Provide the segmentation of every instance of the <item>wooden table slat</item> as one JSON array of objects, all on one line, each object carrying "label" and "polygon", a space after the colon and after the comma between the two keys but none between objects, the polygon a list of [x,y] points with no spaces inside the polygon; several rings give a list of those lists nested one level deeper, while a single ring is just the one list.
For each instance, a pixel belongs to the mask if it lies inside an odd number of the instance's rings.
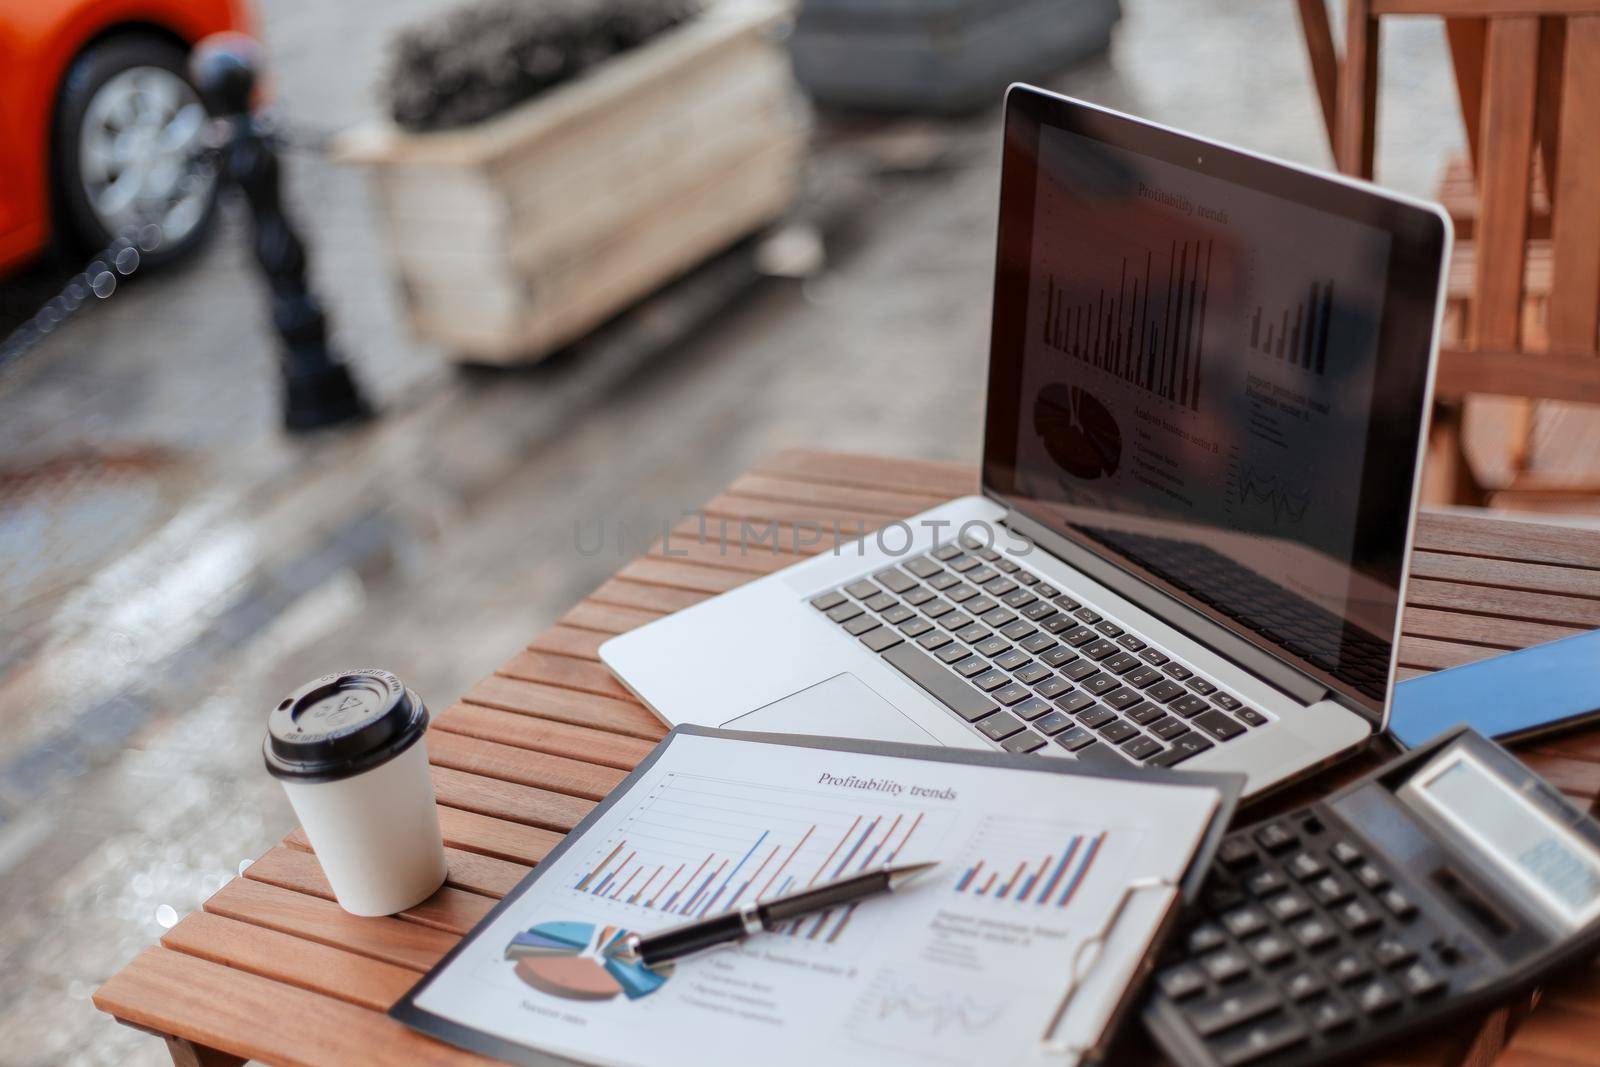
[{"label": "wooden table slat", "polygon": [[563,834],[540,828],[440,805],[439,818],[444,841],[449,846],[504,860],[532,865],[543,859],[563,838]]},{"label": "wooden table slat", "polygon": [[[335,899],[332,888],[314,854],[279,846],[268,851],[251,864],[243,877],[281,888],[331,901]],[[493,908],[496,899],[446,886],[418,905],[399,913],[398,917],[414,923],[459,936],[467,932]]]},{"label": "wooden table slat", "polygon": [[597,764],[615,769],[629,770],[655,746],[657,740],[599,730],[468,703],[459,703],[448,707],[433,724],[444,732],[496,740],[502,743],[584,763]]},{"label": "wooden table slat", "polygon": [[431,769],[437,801],[442,805],[565,834],[594,807],[593,801],[537,787],[466,771],[436,763]]},{"label": "wooden table slat", "polygon": [[787,449],[759,463],[756,472],[782,476],[794,480],[832,485],[888,489],[892,491],[924,493],[946,499],[978,491],[978,476],[975,468],[965,464],[866,454],[804,449]]},{"label": "wooden table slat", "polygon": [[[530,865],[499,859],[448,846],[445,850],[448,870],[446,885],[489,896],[502,897],[533,869]],[[284,846],[309,853],[313,850],[302,829],[298,827],[282,840]]]},{"label": "wooden table slat", "polygon": [[561,622],[540,633],[527,646],[529,650],[589,660],[597,662],[599,646],[612,636],[657,618],[653,613],[634,619],[626,618],[618,608],[618,617],[580,616],[584,620],[600,623],[616,629],[603,629],[598,626],[581,626],[564,616]]},{"label": "wooden table slat", "polygon": [[[434,764],[485,777],[498,779],[590,801],[602,799],[625,775],[614,768],[546,755],[536,758],[527,749],[442,730],[430,730],[428,735],[429,757]],[[541,818],[537,825],[560,825],[560,817]]]},{"label": "wooden table slat", "polygon": [[572,691],[555,686],[492,675],[476,684],[462,697],[462,701],[581,726],[594,727],[648,740],[658,740],[663,733],[659,720],[637,702]]}]

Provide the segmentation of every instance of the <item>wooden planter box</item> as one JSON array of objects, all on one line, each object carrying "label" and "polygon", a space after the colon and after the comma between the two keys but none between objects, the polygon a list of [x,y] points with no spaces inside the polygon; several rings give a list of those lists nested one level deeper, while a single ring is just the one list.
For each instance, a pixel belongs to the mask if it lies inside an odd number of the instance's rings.
[{"label": "wooden planter box", "polygon": [[352,131],[339,139],[338,158],[370,167],[413,329],[462,361],[503,363],[534,361],[587,332],[647,293],[782,214],[793,198],[806,136],[804,109],[793,88],[789,61],[775,31],[787,13],[776,4],[724,4],[510,111],[469,128],[413,135],[386,123]]}]

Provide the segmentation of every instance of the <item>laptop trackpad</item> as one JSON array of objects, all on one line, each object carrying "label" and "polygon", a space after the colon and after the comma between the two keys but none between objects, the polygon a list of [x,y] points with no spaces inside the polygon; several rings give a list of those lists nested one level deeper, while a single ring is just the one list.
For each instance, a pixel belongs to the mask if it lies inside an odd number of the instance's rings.
[{"label": "laptop trackpad", "polygon": [[922,744],[940,744],[938,740],[851,674],[843,673],[723,723],[726,728],[756,731],[807,734]]}]

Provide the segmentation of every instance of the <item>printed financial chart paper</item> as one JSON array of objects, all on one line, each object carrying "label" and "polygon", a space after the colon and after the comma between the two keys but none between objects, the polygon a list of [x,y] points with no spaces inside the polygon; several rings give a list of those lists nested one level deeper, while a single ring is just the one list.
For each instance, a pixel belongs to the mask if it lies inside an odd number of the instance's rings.
[{"label": "printed financial chart paper", "polygon": [[[1220,801],[1214,785],[1172,785],[936,761],[679,733],[653,765],[452,960],[415,998],[416,1009],[518,1044],[595,1062],[690,1064],[794,1063],[1065,1062],[1039,1041],[1069,982],[1071,959],[1081,941],[1099,932],[1132,878],[1181,879]],[[940,867],[900,892],[818,914],[734,945],[653,969],[608,958],[606,950],[632,931],[649,932],[880,865],[934,860]],[[1055,1037],[1089,1044],[1120,997],[1172,895],[1164,890],[1132,897]]]}]

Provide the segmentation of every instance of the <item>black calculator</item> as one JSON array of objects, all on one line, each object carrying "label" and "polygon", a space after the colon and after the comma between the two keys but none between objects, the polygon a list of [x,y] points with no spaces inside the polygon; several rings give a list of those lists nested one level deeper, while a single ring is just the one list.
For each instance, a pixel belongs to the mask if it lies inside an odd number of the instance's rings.
[{"label": "black calculator", "polygon": [[1464,727],[1402,756],[1324,800],[1225,836],[1198,901],[1183,912],[1155,976],[1143,1018],[1149,1033],[1170,1057],[1184,1066],[1304,1064],[1356,1057],[1457,1015],[1479,1013],[1529,987],[1555,968],[1600,949],[1600,825],[1495,743]]}]

